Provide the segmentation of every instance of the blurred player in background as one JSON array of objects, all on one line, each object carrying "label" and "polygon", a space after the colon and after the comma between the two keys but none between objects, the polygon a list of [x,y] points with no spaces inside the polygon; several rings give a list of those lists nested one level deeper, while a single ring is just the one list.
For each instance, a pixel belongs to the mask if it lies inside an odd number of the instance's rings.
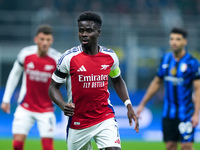
[{"label": "blurred player in background", "polygon": [[[187,33],[185,30],[178,28],[173,28],[171,32],[169,41],[172,51],[164,55],[160,64],[157,74],[151,83],[137,109],[137,113],[139,116],[141,112],[146,104],[153,96],[157,92],[160,87],[163,80],[164,80],[165,92],[164,102],[163,109],[163,130],[164,140],[166,143],[166,150],[177,150],[177,142],[180,141],[182,150],[192,150],[192,144],[194,140],[194,132],[195,128],[198,124],[199,120],[200,100],[200,65],[197,59],[190,55],[185,49],[187,42]],[[195,102],[193,102],[192,97],[193,87],[195,94]]]},{"label": "blurred player in background", "polygon": [[17,59],[14,63],[13,67],[9,75],[6,86],[1,107],[2,110],[7,113],[10,113],[10,101],[13,93],[23,72],[22,84],[18,100],[19,104],[14,114],[14,118],[12,126],[13,140],[13,144],[14,150],[22,150],[24,145],[25,140],[31,128],[34,124],[36,120],[37,124],[41,138],[43,150],[53,150],[53,141],[54,131],[56,120],[54,113],[53,106],[52,102],[48,94],[48,89],[51,79],[52,74],[55,70],[57,61],[61,54],[54,49],[50,47],[53,42],[52,28],[48,25],[41,25],[37,30],[36,35],[34,39],[35,45],[26,47],[21,50],[17,57]]},{"label": "blurred player in background", "polygon": [[[128,112],[127,113],[130,125],[132,125],[132,120],[135,120],[135,128],[136,132],[139,132],[139,127],[138,120],[134,112],[127,90],[126,85],[120,74],[119,62],[117,56],[113,50],[98,45],[98,37],[100,36],[102,20],[100,16],[93,12],[84,12],[79,16],[78,21],[79,38],[81,45],[73,48],[65,52],[60,58],[57,65],[57,68],[52,77],[52,80],[49,89],[49,94],[51,98],[62,110],[66,116],[70,116],[69,119],[67,129],[67,142],[69,150],[91,150],[91,140],[93,137],[99,149],[114,150],[121,150],[120,137],[118,131],[118,126],[115,118],[114,111],[109,99],[109,93],[107,88],[108,84],[108,76],[110,76],[114,87],[117,93],[127,108]],[[67,79],[68,103],[65,102],[59,90],[60,86],[64,83],[66,77]]]}]

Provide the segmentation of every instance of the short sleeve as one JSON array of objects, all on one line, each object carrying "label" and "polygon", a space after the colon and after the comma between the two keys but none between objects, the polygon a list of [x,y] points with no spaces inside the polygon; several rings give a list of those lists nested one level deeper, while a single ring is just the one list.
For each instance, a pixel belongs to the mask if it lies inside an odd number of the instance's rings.
[{"label": "short sleeve", "polygon": [[194,79],[193,77],[194,80],[199,79],[200,79],[200,65],[199,61],[195,59],[195,63],[194,61],[192,69],[193,67],[194,71],[193,69],[194,73]]},{"label": "short sleeve", "polygon": [[[164,73],[163,69],[162,65],[163,66],[163,58],[162,58],[159,65],[157,72],[157,76],[160,78],[163,78],[164,77]],[[164,64],[165,65],[164,68],[170,67],[167,65],[169,64]]]},{"label": "short sleeve", "polygon": [[52,79],[56,82],[60,83],[64,83],[65,81],[65,77],[66,79],[68,72],[69,74],[69,67],[68,63],[69,65],[69,60],[66,54],[64,54],[66,53],[62,54],[60,58],[58,60],[56,69],[52,76]]},{"label": "short sleeve", "polygon": [[121,73],[119,66],[119,60],[116,54],[116,53],[113,52],[112,57],[114,61],[113,66],[112,64],[111,70],[109,74],[110,77],[114,78],[118,77]]}]

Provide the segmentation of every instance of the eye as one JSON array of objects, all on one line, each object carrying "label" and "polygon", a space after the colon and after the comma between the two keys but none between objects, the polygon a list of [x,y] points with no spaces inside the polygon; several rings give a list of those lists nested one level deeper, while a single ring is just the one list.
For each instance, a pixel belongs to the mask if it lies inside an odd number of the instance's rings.
[{"label": "eye", "polygon": [[90,33],[94,31],[92,29],[88,29],[87,32]]},{"label": "eye", "polygon": [[85,31],[83,29],[79,29],[79,32],[82,33]]}]

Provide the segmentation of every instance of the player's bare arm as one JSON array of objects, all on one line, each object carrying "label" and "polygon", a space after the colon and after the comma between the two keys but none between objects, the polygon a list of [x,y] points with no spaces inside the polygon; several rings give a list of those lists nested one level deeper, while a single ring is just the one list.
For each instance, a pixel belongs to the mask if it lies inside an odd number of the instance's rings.
[{"label": "player's bare arm", "polygon": [[154,95],[156,93],[160,87],[162,83],[162,79],[157,76],[156,75],[150,84],[147,90],[147,91],[144,96],[137,109],[137,115],[140,116],[140,114],[144,108],[144,107],[146,104]]},{"label": "player's bare arm", "polygon": [[[111,78],[111,80],[116,92],[122,101],[124,102],[129,99],[127,88],[125,83],[121,76],[121,75],[115,78]],[[138,118],[135,114],[132,106],[131,103],[127,105],[128,112],[127,113],[127,114],[129,121],[130,126],[132,126],[132,120],[136,121],[135,122],[135,125],[134,130],[135,128],[136,132],[139,132],[139,125]]]},{"label": "player's bare arm", "polygon": [[125,100],[129,99],[128,92],[124,81],[121,76],[121,75],[115,78],[111,78],[111,80],[116,92],[122,101],[125,102]]},{"label": "player's bare arm", "polygon": [[74,110],[75,106],[73,103],[65,103],[65,102],[62,95],[60,91],[59,92],[60,86],[63,84],[58,83],[53,80],[52,80],[49,87],[49,95],[53,102],[57,104],[62,110],[66,116],[72,116],[74,114]]},{"label": "player's bare arm", "polygon": [[135,121],[135,125],[134,130],[137,132],[139,132],[139,123],[138,118],[135,114],[133,108],[131,104],[128,104],[127,107],[128,111],[127,114],[129,121],[130,126],[132,126],[132,119]]},{"label": "player's bare arm", "polygon": [[200,80],[194,80],[193,82],[195,93],[195,104],[194,102],[195,106],[195,110],[193,115],[191,119],[193,126],[194,127],[196,127],[198,125],[199,121],[199,117],[200,103]]}]

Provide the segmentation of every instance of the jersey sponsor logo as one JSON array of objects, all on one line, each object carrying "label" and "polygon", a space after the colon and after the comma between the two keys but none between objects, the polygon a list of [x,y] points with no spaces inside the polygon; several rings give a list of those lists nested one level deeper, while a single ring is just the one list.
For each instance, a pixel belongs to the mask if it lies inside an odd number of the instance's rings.
[{"label": "jersey sponsor logo", "polygon": [[79,72],[83,72],[87,71],[83,65],[76,71]]},{"label": "jersey sponsor logo", "polygon": [[55,68],[54,67],[53,65],[52,65],[45,65],[44,70],[49,71]]},{"label": "jersey sponsor logo", "polygon": [[27,64],[27,68],[34,69],[35,67],[33,63],[34,62],[31,62]]},{"label": "jersey sponsor logo", "polygon": [[92,74],[88,76],[82,75],[78,75],[78,78],[79,82],[83,82],[83,88],[97,88],[104,87],[105,85],[105,81],[109,80],[108,79],[108,75],[102,75],[104,74],[98,75],[94,75]]},{"label": "jersey sponsor logo", "polygon": [[101,65],[101,69],[99,70],[105,70],[110,66],[108,65]]},{"label": "jersey sponsor logo", "polygon": [[172,82],[174,86],[175,85],[183,85],[184,81],[184,79],[182,78],[175,77],[169,76],[165,76],[164,79],[166,81]]},{"label": "jersey sponsor logo", "polygon": [[26,72],[27,75],[29,75],[29,79],[33,81],[42,82],[46,83],[47,82],[50,77],[51,79],[51,75],[53,75],[49,72],[44,72],[37,70],[33,70],[27,69]]},{"label": "jersey sponsor logo", "polygon": [[104,74],[98,75],[94,75],[92,74],[88,76],[82,75],[78,75],[79,79],[79,82],[90,81],[97,81],[108,80],[108,75],[102,75]]}]

